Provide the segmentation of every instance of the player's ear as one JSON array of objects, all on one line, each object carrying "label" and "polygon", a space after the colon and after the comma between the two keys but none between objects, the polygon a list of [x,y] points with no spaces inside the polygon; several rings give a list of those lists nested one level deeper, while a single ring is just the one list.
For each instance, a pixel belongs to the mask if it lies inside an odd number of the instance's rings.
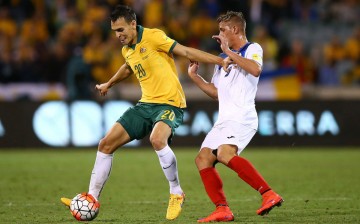
[{"label": "player's ear", "polygon": [[240,30],[239,27],[238,27],[234,25],[232,28],[232,32],[235,34],[238,34]]},{"label": "player's ear", "polygon": [[130,24],[132,28],[132,29],[136,29],[136,24],[137,26],[136,20],[132,20]]}]

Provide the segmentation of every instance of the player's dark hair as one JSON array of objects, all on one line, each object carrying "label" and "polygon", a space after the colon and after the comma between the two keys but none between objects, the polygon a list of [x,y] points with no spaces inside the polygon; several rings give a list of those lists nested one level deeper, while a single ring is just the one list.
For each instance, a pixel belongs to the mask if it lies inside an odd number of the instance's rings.
[{"label": "player's dark hair", "polygon": [[246,26],[246,21],[242,12],[227,11],[226,13],[221,15],[217,18],[217,22],[219,23],[222,22],[227,22],[231,21],[236,23],[239,24],[243,31],[245,32]]},{"label": "player's dark hair", "polygon": [[124,5],[117,5],[113,11],[112,12],[110,16],[112,22],[114,22],[120,18],[123,17],[128,24],[134,20],[136,21],[136,15],[134,11],[128,6]]}]

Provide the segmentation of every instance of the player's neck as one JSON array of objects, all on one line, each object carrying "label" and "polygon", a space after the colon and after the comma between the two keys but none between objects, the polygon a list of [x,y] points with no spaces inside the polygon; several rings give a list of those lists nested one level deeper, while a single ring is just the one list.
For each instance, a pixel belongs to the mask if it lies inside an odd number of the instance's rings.
[{"label": "player's neck", "polygon": [[131,43],[128,45],[131,46],[137,44],[137,34],[136,34],[133,39]]},{"label": "player's neck", "polygon": [[137,28],[135,31],[134,29],[133,37],[132,41],[127,45],[130,47],[134,45],[137,44],[138,37],[138,33]]},{"label": "player's neck", "polygon": [[247,44],[248,42],[247,38],[246,37],[246,36],[241,35],[236,43],[234,44],[233,49],[237,51]]}]

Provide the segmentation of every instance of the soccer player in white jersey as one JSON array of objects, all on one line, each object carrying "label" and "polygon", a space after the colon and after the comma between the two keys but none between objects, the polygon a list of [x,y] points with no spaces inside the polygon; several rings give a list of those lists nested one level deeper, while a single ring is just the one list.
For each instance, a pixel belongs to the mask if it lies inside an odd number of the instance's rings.
[{"label": "soccer player in white jersey", "polygon": [[219,112],[218,119],[211,130],[207,135],[195,160],[198,169],[207,194],[216,207],[215,211],[205,218],[199,219],[198,222],[228,221],[234,220],[234,216],[229,207],[223,189],[223,183],[218,173],[215,168],[215,163],[220,162],[236,172],[240,178],[261,194],[263,201],[261,206],[257,211],[257,215],[266,215],[274,206],[280,206],[283,201],[282,197],[275,193],[263,178],[249,161],[239,155],[244,149],[257,131],[258,123],[257,113],[255,107],[255,97],[259,78],[262,68],[262,64],[263,50],[259,44],[248,42],[245,31],[246,26],[246,22],[241,12],[236,12],[230,11],[218,17],[219,29],[219,35],[213,36],[218,42],[223,52],[220,56],[227,60],[231,60],[233,64],[228,67],[228,72],[224,71],[220,66],[215,66],[213,77],[211,83],[207,82],[197,73],[199,66],[197,62],[191,62],[188,69],[189,76],[196,85],[209,96],[219,102]]}]

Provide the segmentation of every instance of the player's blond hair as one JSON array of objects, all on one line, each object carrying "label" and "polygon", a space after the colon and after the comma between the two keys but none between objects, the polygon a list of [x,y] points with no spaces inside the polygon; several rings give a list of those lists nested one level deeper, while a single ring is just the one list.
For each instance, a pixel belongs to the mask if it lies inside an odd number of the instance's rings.
[{"label": "player's blond hair", "polygon": [[230,21],[235,23],[239,25],[239,26],[243,32],[244,33],[245,33],[246,25],[246,21],[242,12],[227,11],[225,14],[220,15],[217,19],[217,21],[218,23],[223,22],[228,22]]}]

